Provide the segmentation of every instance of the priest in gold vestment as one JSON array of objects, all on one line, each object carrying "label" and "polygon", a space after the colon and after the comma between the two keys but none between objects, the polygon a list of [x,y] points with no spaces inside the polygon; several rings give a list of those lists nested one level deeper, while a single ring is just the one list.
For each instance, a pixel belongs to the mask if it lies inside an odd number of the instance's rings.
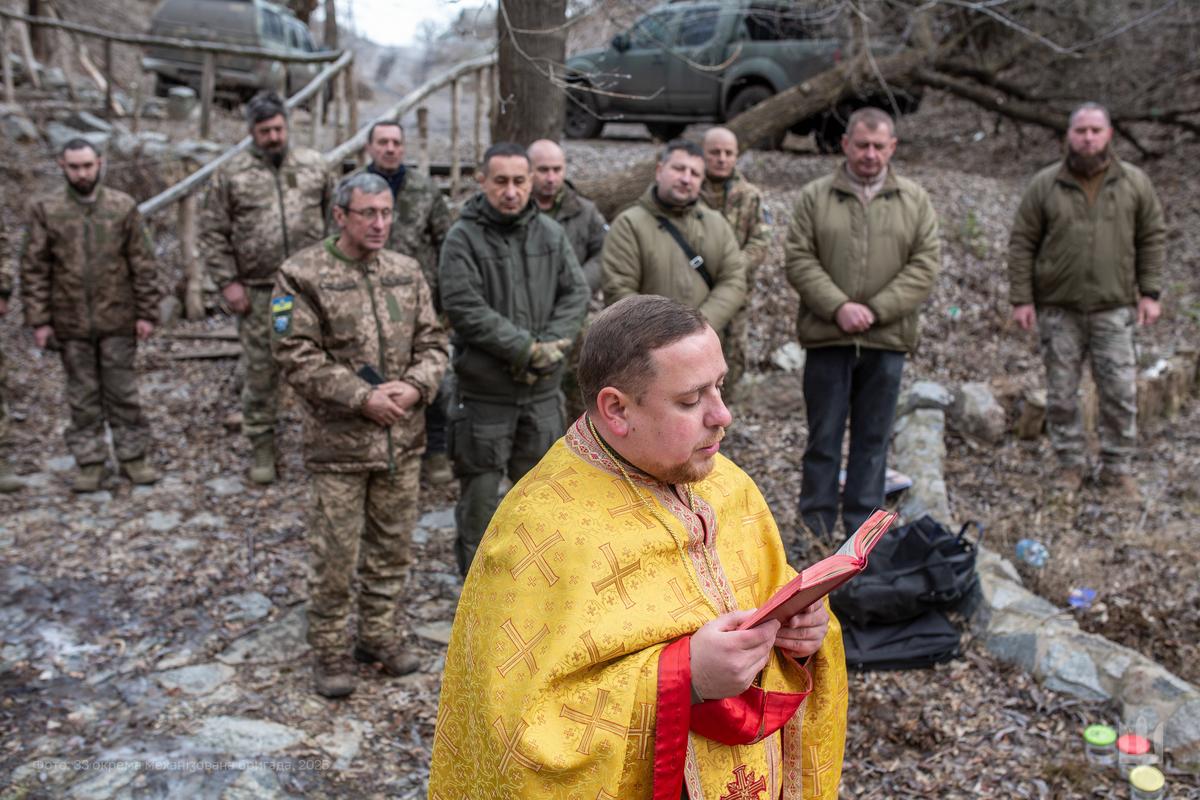
[{"label": "priest in gold vestment", "polygon": [[489,526],[463,588],[446,661],[431,763],[430,800],[526,799],[533,800],[764,800],[837,797],[845,739],[847,688],[840,629],[822,601],[781,624],[773,620],[743,631],[736,626],[792,577],[773,517],[752,479],[717,451],[731,418],[719,395],[726,368],[718,338],[699,313],[663,297],[633,295],[603,311],[587,334],[580,358],[579,381],[588,411],[507,494]]}]

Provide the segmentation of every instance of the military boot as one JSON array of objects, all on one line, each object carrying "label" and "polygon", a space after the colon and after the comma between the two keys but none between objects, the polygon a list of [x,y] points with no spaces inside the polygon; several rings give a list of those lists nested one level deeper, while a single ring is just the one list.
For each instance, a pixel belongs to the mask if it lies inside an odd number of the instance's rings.
[{"label": "military boot", "polygon": [[343,652],[323,652],[319,651],[315,654],[314,673],[314,691],[327,698],[338,698],[350,695],[357,687],[357,668],[353,661]]},{"label": "military boot", "polygon": [[426,483],[432,486],[443,485],[452,481],[454,477],[447,454],[443,452],[426,454],[421,464],[423,476]]},{"label": "military boot", "polygon": [[253,465],[249,471],[249,479],[256,484],[265,485],[272,484],[276,479],[276,459],[275,442],[273,432],[257,436],[252,439],[253,451]]},{"label": "military boot", "polygon": [[94,463],[80,466],[79,471],[71,488],[74,493],[89,493],[98,491],[103,480],[107,474],[107,469],[104,463]]},{"label": "military boot", "polygon": [[24,487],[24,483],[16,474],[11,464],[7,458],[0,458],[0,493],[10,493],[18,491]]},{"label": "military boot", "polygon": [[1137,503],[1141,501],[1141,493],[1136,480],[1131,474],[1106,468],[1101,471],[1100,484],[1106,495],[1110,496],[1118,501]]},{"label": "military boot", "polygon": [[419,669],[420,663],[418,657],[413,654],[406,652],[398,641],[393,641],[385,644],[362,642],[358,643],[354,650],[354,659],[360,662],[370,664],[379,663],[382,667],[382,672],[389,676],[396,677],[412,673]]},{"label": "military boot", "polygon": [[134,485],[149,485],[155,483],[159,477],[157,473],[144,457],[127,460],[121,463],[121,471]]}]

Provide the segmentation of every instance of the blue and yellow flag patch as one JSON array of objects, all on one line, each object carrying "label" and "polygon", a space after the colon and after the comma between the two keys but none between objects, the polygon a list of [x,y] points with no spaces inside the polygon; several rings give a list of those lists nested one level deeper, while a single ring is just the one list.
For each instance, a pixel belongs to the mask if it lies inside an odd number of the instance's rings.
[{"label": "blue and yellow flag patch", "polygon": [[291,294],[273,298],[271,302],[271,309],[273,320],[273,330],[280,335],[285,335],[290,332],[294,302],[294,298]]}]

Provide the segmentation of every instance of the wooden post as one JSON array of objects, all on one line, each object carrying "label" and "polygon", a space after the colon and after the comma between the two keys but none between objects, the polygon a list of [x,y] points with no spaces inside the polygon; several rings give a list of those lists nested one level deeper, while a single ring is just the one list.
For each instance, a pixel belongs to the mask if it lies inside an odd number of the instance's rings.
[{"label": "wooden post", "polygon": [[200,139],[207,139],[210,134],[211,114],[215,84],[215,55],[210,52],[204,54],[202,62],[201,95]]},{"label": "wooden post", "polygon": [[474,116],[473,147],[473,165],[477,168],[481,160],[483,150],[482,142],[483,97],[485,91],[484,74],[485,70],[481,69],[475,73],[475,93]]},{"label": "wooden post", "polygon": [[9,56],[10,26],[8,18],[2,18],[0,22],[0,54],[3,58],[3,76],[5,96],[5,102],[11,104],[15,103],[15,90],[14,79],[11,61]]},{"label": "wooden post", "polygon": [[456,78],[451,85],[451,122],[450,141],[451,153],[450,176],[450,194],[453,198],[458,191],[461,174],[459,109],[461,101],[461,79]]},{"label": "wooden post", "polygon": [[321,134],[326,107],[325,98],[325,87],[321,86],[318,90],[315,96],[312,98],[310,108],[310,145],[314,148],[318,148],[320,144]]},{"label": "wooden post", "polygon": [[105,97],[105,118],[110,119],[114,116],[114,99],[113,95],[114,77],[113,46],[113,41],[110,39],[104,39]]},{"label": "wooden post", "polygon": [[33,50],[29,29],[24,23],[18,22],[15,26],[17,36],[27,70],[29,82],[34,89],[41,89],[40,80],[36,67],[37,62]]},{"label": "wooden post", "polygon": [[493,68],[489,67],[489,132],[494,134],[498,124],[499,114],[499,83],[498,68]]},{"label": "wooden post", "polygon": [[274,64],[281,68],[279,74],[279,81],[277,91],[280,97],[286,100],[288,97],[288,64],[284,62],[275,61]]},{"label": "wooden post", "polygon": [[422,106],[417,109],[418,141],[418,162],[419,170],[424,176],[429,177],[430,171],[428,116],[428,107]]},{"label": "wooden post", "polygon": [[144,89],[148,75],[144,72],[142,79],[132,83],[131,89],[133,93],[131,115],[132,113],[131,129],[132,133],[136,135],[139,131],[140,127],[140,121],[144,107]]},{"label": "wooden post", "polygon": [[[344,139],[343,128],[345,117],[345,83],[340,73],[332,79],[333,86],[334,108],[334,123],[333,127],[335,132],[334,141],[335,145],[340,143]],[[323,96],[326,88],[323,87],[321,92]]]},{"label": "wooden post", "polygon": [[205,314],[203,294],[203,267],[197,252],[197,202],[195,193],[189,193],[180,200],[178,207],[179,237],[186,279],[185,298],[185,313],[188,320],[202,319]]},{"label": "wooden post", "polygon": [[[352,58],[343,71],[343,78],[345,82],[345,93],[347,98],[349,122],[348,127],[348,135],[351,136],[358,131],[359,124],[357,84],[355,74],[355,63]],[[360,147],[355,156],[356,165],[362,166],[364,159],[364,154]]]}]

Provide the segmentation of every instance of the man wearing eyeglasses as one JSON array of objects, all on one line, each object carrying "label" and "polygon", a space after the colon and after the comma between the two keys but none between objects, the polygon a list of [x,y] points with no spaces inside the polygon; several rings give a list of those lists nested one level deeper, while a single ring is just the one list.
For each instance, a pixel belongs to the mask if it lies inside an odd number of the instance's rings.
[{"label": "man wearing eyeglasses", "polygon": [[[353,693],[357,679],[346,630],[354,600],[359,613],[353,660],[379,664],[386,675],[403,675],[418,669],[418,659],[406,649],[396,623],[396,610],[409,560],[410,536],[417,517],[420,457],[425,445],[424,411],[435,396],[448,361],[448,340],[433,308],[431,293],[416,259],[384,249],[393,219],[393,198],[386,180],[366,172],[342,179],[334,194],[333,218],[342,232],[289,258],[280,268],[270,302],[273,353],[284,378],[305,401],[305,462],[311,476],[312,509],[308,532],[310,556],[308,638],[315,654],[314,689],[327,698]],[[359,590],[353,594],[356,566]]]},{"label": "man wearing eyeglasses", "polygon": [[278,373],[270,351],[270,295],[278,268],[286,258],[323,239],[334,182],[318,152],[289,144],[287,109],[281,98],[273,92],[262,92],[249,101],[245,113],[253,143],[250,149],[234,157],[215,178],[206,201],[201,240],[208,268],[230,310],[237,316],[245,372],[241,398],[243,418],[242,431],[253,447],[253,464],[247,476],[256,484],[272,484],[276,477],[275,431],[278,406]]}]

